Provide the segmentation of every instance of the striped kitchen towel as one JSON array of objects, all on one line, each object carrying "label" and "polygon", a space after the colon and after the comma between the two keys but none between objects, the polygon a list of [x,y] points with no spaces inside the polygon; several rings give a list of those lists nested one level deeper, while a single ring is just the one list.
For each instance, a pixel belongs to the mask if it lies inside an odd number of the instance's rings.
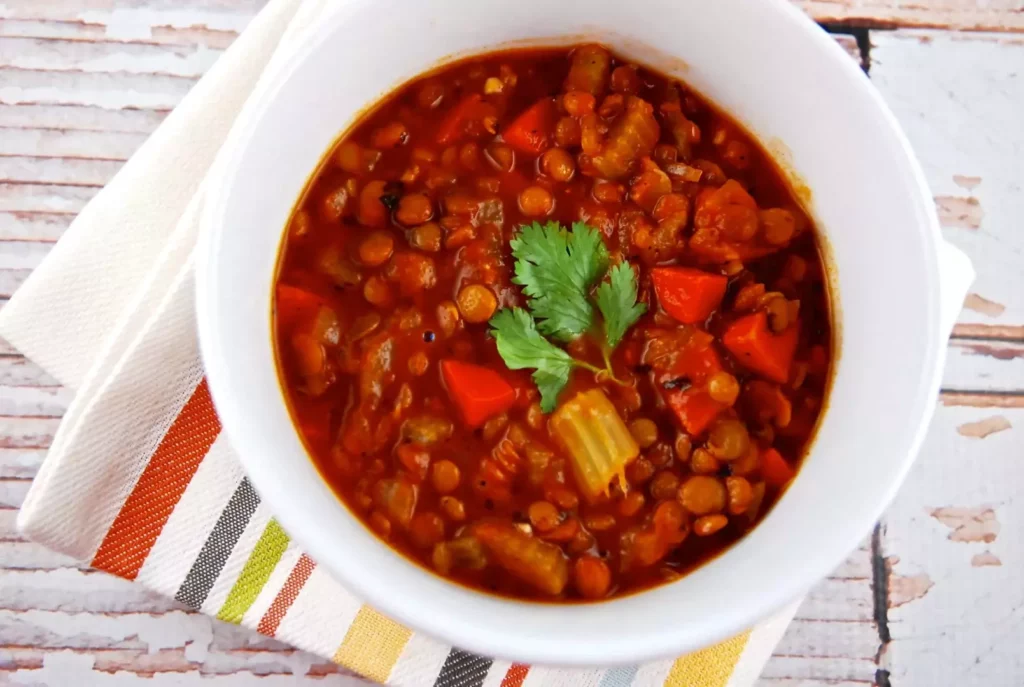
[{"label": "striped kitchen towel", "polygon": [[22,509],[18,523],[30,538],[115,575],[134,580],[189,607],[320,654],[372,680],[400,686],[509,687],[520,685],[659,685],[742,686],[752,684],[792,616],[793,607],[732,640],[681,658],[612,669],[572,670],[511,664],[446,646],[395,623],[353,597],[292,542],[254,492],[221,430],[204,378],[195,333],[193,277],[194,252],[205,177],[210,173],[218,150],[250,93],[311,26],[347,0],[271,0],[251,25],[116,176],[81,213],[57,245],[0,314],[0,334],[76,393]]},{"label": "striped kitchen towel", "polygon": [[242,624],[320,654],[371,679],[396,685],[460,687],[538,685],[599,685],[603,687],[635,685],[709,686],[746,685],[754,679],[789,618],[775,619],[720,645],[676,659],[608,669],[574,670],[518,665],[471,654],[416,634],[359,602],[338,585],[293,543],[268,512],[242,472],[222,433],[204,380],[199,380],[133,486],[90,561],[94,567],[140,582],[223,621]]}]

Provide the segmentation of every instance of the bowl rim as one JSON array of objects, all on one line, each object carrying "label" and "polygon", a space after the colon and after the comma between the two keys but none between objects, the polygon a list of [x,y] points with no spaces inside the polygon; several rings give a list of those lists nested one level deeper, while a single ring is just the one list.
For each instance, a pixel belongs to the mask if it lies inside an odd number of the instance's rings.
[{"label": "bowl rim", "polygon": [[[747,629],[753,620],[763,619],[789,604],[830,571],[863,537],[860,525],[843,530],[840,544],[831,543],[796,575],[785,579],[751,612],[725,612],[696,630],[665,631],[643,637],[642,649],[634,638],[617,644],[615,640],[596,646],[571,645],[521,636],[510,642],[500,631],[482,632],[483,626],[467,622],[458,626],[459,614],[431,618],[370,581],[371,574],[355,575],[329,555],[324,555],[323,563],[353,593],[402,623],[443,641],[478,653],[527,663],[581,667],[620,665],[677,655],[725,640]],[[344,18],[344,10],[316,30],[304,44],[285,59],[269,79],[262,80],[246,108],[253,108],[234,126],[213,169],[204,204],[196,260],[196,309],[200,348],[212,397],[223,425],[257,491],[289,534],[306,550],[323,553],[303,516],[290,505],[295,495],[288,495],[277,481],[274,470],[261,461],[246,459],[247,449],[257,448],[249,436],[247,419],[223,371],[230,365],[231,355],[218,333],[215,274],[227,196],[225,180],[233,179],[261,120],[285,84],[320,45],[334,34]],[[924,174],[897,120],[876,89],[836,42],[798,9],[784,0],[768,0],[768,5],[802,33],[834,67],[848,73],[847,87],[858,90],[857,96],[866,99],[899,145],[899,153],[907,162],[907,185],[918,192],[906,201],[917,206],[922,244],[927,251],[926,269],[933,284],[938,285],[938,220]],[[856,522],[877,521],[906,476],[922,444],[933,405],[929,402],[938,392],[946,354],[946,347],[928,344],[921,375],[916,384],[914,409],[908,415],[917,424],[907,453],[888,480],[860,510]],[[925,295],[928,302],[926,341],[939,339],[939,299],[935,288]],[[480,604],[496,610],[495,599],[507,604],[509,600],[473,591]],[[421,576],[442,579],[396,553],[390,552],[403,563],[414,567]],[[536,608],[570,609],[567,605],[536,604]],[[747,536],[730,546],[731,552],[743,549]],[[469,53],[447,57],[442,63],[465,58]]]}]

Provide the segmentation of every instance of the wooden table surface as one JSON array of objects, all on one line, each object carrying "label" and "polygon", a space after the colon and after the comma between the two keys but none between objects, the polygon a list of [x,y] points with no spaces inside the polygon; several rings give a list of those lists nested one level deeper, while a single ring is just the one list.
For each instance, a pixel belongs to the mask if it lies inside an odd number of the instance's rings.
[{"label": "wooden table surface", "polygon": [[[947,238],[969,253],[979,274],[951,341],[940,404],[918,462],[884,519],[844,564],[812,590],[763,673],[763,687],[1024,685],[1024,536],[1024,503],[1016,494],[1024,472],[1024,17],[1023,0],[805,0],[799,4],[830,29],[868,73],[899,118],[924,165]],[[242,29],[265,0],[1,0],[0,5],[0,296],[5,302],[49,250],[83,205],[102,187]],[[72,395],[0,340],[0,684],[63,685],[227,685],[338,684],[334,668],[323,660],[195,613],[133,584],[98,573],[19,537],[14,517]]]}]

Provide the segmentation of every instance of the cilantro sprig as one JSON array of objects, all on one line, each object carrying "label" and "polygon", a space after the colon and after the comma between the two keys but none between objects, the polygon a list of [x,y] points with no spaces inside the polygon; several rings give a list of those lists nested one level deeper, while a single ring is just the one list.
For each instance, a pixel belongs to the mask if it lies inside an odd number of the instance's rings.
[{"label": "cilantro sprig", "polygon": [[[515,308],[500,310],[490,321],[491,331],[496,340],[499,353],[510,369],[533,369],[533,378],[541,395],[541,409],[547,413],[555,409],[558,395],[567,384],[572,368],[579,367],[614,379],[609,357],[627,331],[646,310],[646,305],[637,302],[638,288],[635,271],[625,261],[609,269],[609,256],[600,233],[582,222],[573,223],[571,233],[554,221],[542,225],[535,222],[524,227],[510,243],[515,261],[514,283],[522,286],[530,310]],[[586,334],[597,336],[605,363],[604,369],[575,358],[550,340],[566,343]],[[600,327],[595,326],[599,312],[602,323]]]}]

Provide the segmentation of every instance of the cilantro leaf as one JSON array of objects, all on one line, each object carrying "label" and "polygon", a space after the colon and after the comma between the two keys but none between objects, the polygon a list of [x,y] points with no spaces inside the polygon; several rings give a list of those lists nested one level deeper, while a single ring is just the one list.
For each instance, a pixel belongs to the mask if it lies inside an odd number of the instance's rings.
[{"label": "cilantro leaf", "polygon": [[582,223],[574,223],[572,233],[568,232],[555,222],[549,222],[543,225],[535,222],[524,227],[509,243],[516,261],[513,282],[523,287],[540,332],[563,341],[571,341],[589,329],[594,320],[594,309],[588,297],[589,288],[607,271],[608,253],[601,236],[596,230]]},{"label": "cilantro leaf", "polygon": [[557,396],[568,382],[570,372],[576,362],[570,355],[550,342],[541,335],[532,316],[521,308],[505,308],[495,314],[490,321],[491,332],[496,341],[499,354],[510,369],[536,369],[532,376],[541,394],[541,407],[544,412],[551,412],[557,404]]},{"label": "cilantro leaf", "polygon": [[628,262],[621,262],[609,271],[609,278],[596,289],[595,300],[604,320],[605,336],[609,348],[615,348],[621,340],[625,333],[647,310],[647,305],[637,302],[638,290],[636,274]]},{"label": "cilantro leaf", "polygon": [[537,370],[532,373],[532,377],[541,395],[540,406],[543,413],[550,413],[556,409],[558,396],[568,383],[570,368],[556,372]]}]

